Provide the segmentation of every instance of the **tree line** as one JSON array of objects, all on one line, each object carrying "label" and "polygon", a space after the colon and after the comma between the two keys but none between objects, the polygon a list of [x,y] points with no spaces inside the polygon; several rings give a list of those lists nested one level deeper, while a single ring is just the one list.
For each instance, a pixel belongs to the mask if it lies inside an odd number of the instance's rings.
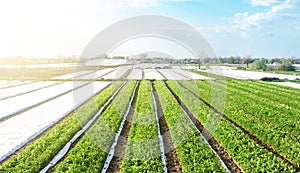
[{"label": "tree line", "polygon": [[239,56],[232,56],[228,57],[218,57],[212,58],[192,59],[188,59],[180,60],[184,62],[182,63],[189,64],[218,64],[241,65],[243,64],[247,66],[244,68],[249,68],[253,70],[277,70],[294,71],[296,67],[292,65],[296,64],[300,64],[300,58],[290,57],[292,58],[268,58],[270,59],[262,58],[253,58],[249,56],[243,57],[243,58]]}]

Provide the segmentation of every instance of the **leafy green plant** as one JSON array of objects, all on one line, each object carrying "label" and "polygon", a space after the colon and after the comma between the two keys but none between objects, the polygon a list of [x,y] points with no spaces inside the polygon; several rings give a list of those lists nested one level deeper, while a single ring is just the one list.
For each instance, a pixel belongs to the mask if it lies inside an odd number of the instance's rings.
[{"label": "leafy green plant", "polygon": [[171,136],[174,143],[179,160],[184,172],[226,172],[226,170],[222,167],[221,163],[213,152],[209,147],[204,141],[200,134],[182,110],[181,107],[173,96],[168,90],[162,81],[156,81],[155,84],[160,100],[167,123],[170,129]]},{"label": "leafy green plant", "polygon": [[[275,155],[264,148],[251,139],[239,129],[228,121],[222,118],[216,129],[213,133],[215,138],[232,156],[241,167],[246,171],[271,171],[275,170],[282,171],[294,171],[293,168]],[[274,137],[273,142],[269,142],[273,145],[275,141],[279,142],[283,134],[283,133],[274,130],[274,128],[270,125],[264,124],[260,121],[254,117],[247,114],[241,110],[238,106],[240,102],[235,102],[238,100],[238,96],[230,94],[230,86],[227,89],[227,99],[226,106],[224,112],[225,114],[244,127],[252,133],[253,133],[265,141],[270,141],[272,137]],[[207,115],[213,116],[215,115],[210,113],[210,109],[206,106],[202,106],[202,112],[195,112],[193,108],[193,104],[199,104],[193,95],[183,88],[181,88],[181,97],[189,97],[193,102],[185,102],[188,107],[198,118],[206,127],[209,122],[207,122]],[[211,95],[207,93],[202,95],[202,90],[211,91],[208,87],[207,82],[196,82],[199,87],[199,96],[211,102]],[[169,84],[172,88],[176,88],[173,90],[178,93],[179,89],[175,89],[181,86],[175,83],[177,82],[170,81]],[[291,156],[295,159],[297,159],[294,152],[290,152]],[[293,151],[297,145],[298,144],[292,144]],[[290,147],[285,146],[286,150]],[[285,137],[286,140],[291,138]],[[183,85],[187,86],[187,82]]]},{"label": "leafy green plant", "polygon": [[[71,138],[79,131],[81,127],[81,123],[86,123],[109,98],[121,83],[117,82],[104,90],[99,94],[78,109],[75,113],[64,120],[60,123],[56,125],[51,129],[43,136],[38,139],[32,144],[27,147],[21,152],[16,156],[2,164],[0,167],[0,171],[11,172],[24,172],[24,170],[31,172],[38,172],[47,165],[50,161]],[[79,123],[79,117],[81,120]]]},{"label": "leafy green plant", "polygon": [[95,123],[78,142],[75,147],[71,149],[69,153],[62,162],[55,166],[55,172],[97,172],[101,171],[103,167],[110,147],[114,141],[114,138],[123,118],[123,116],[127,108],[134,89],[135,83],[137,82],[131,81],[126,84],[109,106]]},{"label": "leafy green plant", "polygon": [[159,147],[158,131],[157,126],[157,122],[155,116],[154,107],[154,103],[152,99],[152,95],[149,81],[142,81],[140,87],[138,94],[137,102],[135,107],[134,112],[133,118],[131,124],[131,128],[128,136],[128,140],[126,146],[126,151],[122,163],[121,168],[121,172],[163,172],[163,167]]}]

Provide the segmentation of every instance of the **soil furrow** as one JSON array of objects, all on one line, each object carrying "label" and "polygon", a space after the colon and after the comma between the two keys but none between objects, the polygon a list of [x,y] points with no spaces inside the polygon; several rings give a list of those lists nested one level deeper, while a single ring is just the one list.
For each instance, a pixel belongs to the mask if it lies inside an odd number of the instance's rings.
[{"label": "soil furrow", "polygon": [[[274,154],[285,162],[292,166],[297,172],[300,171],[300,167],[299,167],[292,161],[285,157],[280,153],[274,149],[274,148],[263,141],[258,137],[240,125],[223,113],[218,110],[213,106],[193,92],[186,87],[180,83],[178,84],[188,91],[201,101],[212,110],[224,118],[232,124],[238,128],[245,134],[250,138],[266,149]],[[167,84],[168,88],[172,89]]]},{"label": "soil furrow", "polygon": [[173,143],[171,135],[165,118],[163,112],[158,96],[157,92],[153,83],[153,81],[151,84],[153,88],[153,92],[154,96],[157,106],[158,121],[160,129],[160,132],[162,135],[164,147],[165,155],[167,163],[167,169],[168,173],[177,172],[175,173],[180,173],[182,172],[182,168],[180,164],[178,156],[177,156],[175,147]]},{"label": "soil furrow", "polygon": [[[107,109],[114,99],[125,85],[127,83],[123,83],[108,100],[94,116],[86,123],[80,131],[75,134],[71,140],[67,142],[65,146],[62,150],[64,149],[68,151],[63,155],[61,156],[59,153],[53,158],[57,157],[61,157],[58,161],[54,163],[51,160],[49,163],[44,169],[48,167],[49,169],[46,170],[46,172],[54,172],[55,170],[55,166],[65,159],[70,151],[71,151],[85,134],[94,124],[100,117],[105,110]],[[71,144],[69,148],[65,148],[69,142]],[[78,133],[82,130],[84,130],[83,133],[82,132],[79,136]],[[73,138],[76,137],[75,141]],[[85,126],[90,125],[87,127]],[[90,122],[91,121],[93,122]]]},{"label": "soil furrow", "polygon": [[121,135],[117,142],[117,146],[116,144],[114,155],[111,161],[107,170],[108,173],[111,173],[120,172],[121,168],[122,160],[126,150],[126,144],[127,142],[130,129],[135,107],[138,95],[138,92],[140,84],[138,84],[136,91],[134,94],[134,97],[132,102],[130,106],[129,104],[130,109],[126,119],[125,122],[125,123],[121,132]]},{"label": "soil furrow", "polygon": [[210,145],[214,151],[215,151],[231,172],[244,172],[243,170],[235,161],[226,150],[222,147],[220,143],[217,142],[217,141],[210,133],[195,116],[190,111],[187,107],[182,101],[170,87],[167,83],[165,83],[167,87],[172,94],[185,111],[196,127],[199,130]]}]

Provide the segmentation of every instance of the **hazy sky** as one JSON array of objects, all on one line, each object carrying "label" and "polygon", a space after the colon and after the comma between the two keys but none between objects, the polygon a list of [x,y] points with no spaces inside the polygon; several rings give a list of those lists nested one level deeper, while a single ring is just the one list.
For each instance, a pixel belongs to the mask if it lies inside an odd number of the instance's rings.
[{"label": "hazy sky", "polygon": [[[209,42],[215,50],[217,55],[222,56],[238,55],[243,56],[250,54],[255,57],[288,57],[293,56],[300,57],[300,5],[299,0],[225,0],[227,1],[215,0],[25,0],[0,0],[0,57],[11,56],[52,57],[56,57],[60,55],[70,56],[75,55],[79,56],[90,39],[107,26],[125,18],[148,14],[169,16],[185,22],[198,29]],[[126,49],[127,45],[120,48],[120,53]],[[139,48],[136,40],[131,42],[136,44],[135,50]]]}]

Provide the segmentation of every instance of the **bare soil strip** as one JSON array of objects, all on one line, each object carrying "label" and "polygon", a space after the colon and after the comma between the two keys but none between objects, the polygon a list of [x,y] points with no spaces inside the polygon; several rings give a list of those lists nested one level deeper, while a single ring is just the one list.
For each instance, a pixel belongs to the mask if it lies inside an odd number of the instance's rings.
[{"label": "bare soil strip", "polygon": [[142,80],[146,79],[145,78],[144,68],[143,70],[142,68]]},{"label": "bare soil strip", "polygon": [[162,77],[164,77],[167,81],[168,78],[162,73],[158,70],[156,70],[158,73],[162,75]]},{"label": "bare soil strip", "polygon": [[213,150],[215,151],[231,172],[244,172],[244,171],[235,161],[230,155],[217,141],[210,133],[202,124],[190,111],[187,107],[182,101],[169,86],[167,83],[165,83],[167,87],[172,94],[185,111],[196,127],[199,130],[210,145]]},{"label": "bare soil strip", "polygon": [[114,155],[111,161],[107,170],[108,173],[111,173],[120,172],[121,168],[122,160],[126,150],[126,145],[128,138],[129,133],[131,126],[132,119],[134,114],[134,111],[138,95],[138,92],[140,84],[138,82],[138,85],[135,93],[134,94],[133,100],[131,103],[131,105],[129,105],[130,109],[126,119],[125,123],[121,132],[121,136],[118,140],[115,149]]},{"label": "bare soil strip", "polygon": [[130,74],[132,71],[132,69],[128,69],[120,78],[121,79],[116,79],[114,80],[126,79],[127,81],[127,78]]},{"label": "bare soil strip", "polygon": [[153,83],[153,81],[151,84],[153,88],[153,92],[154,96],[157,106],[157,113],[159,118],[158,121],[160,129],[160,133],[162,134],[164,147],[165,155],[167,163],[167,169],[168,173],[180,173],[182,172],[182,168],[180,164],[179,159],[176,153],[175,147],[173,143],[171,135],[165,118],[161,106],[158,96],[157,92]]},{"label": "bare soil strip", "polygon": [[[277,151],[272,147],[263,141],[258,137],[250,132],[240,125],[223,113],[218,110],[213,106],[193,92],[180,83],[178,84],[180,85],[200,100],[212,110],[224,118],[232,124],[238,128],[251,139],[253,140],[266,149],[274,154],[285,162],[292,166],[298,173],[300,171],[300,167],[299,167],[293,162],[287,158]],[[172,89],[166,84],[170,90]],[[177,97],[179,98],[178,95]]]},{"label": "bare soil strip", "polygon": [[118,70],[117,68],[113,70],[102,75],[96,79],[95,80],[103,78],[105,76]]}]

